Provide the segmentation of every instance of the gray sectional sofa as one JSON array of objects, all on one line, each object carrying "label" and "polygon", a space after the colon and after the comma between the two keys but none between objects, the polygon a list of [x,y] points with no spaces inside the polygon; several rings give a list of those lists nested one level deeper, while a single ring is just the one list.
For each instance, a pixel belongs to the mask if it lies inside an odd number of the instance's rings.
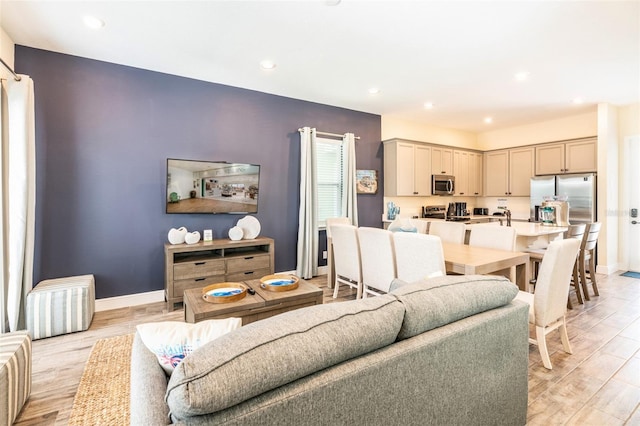
[{"label": "gray sectional sofa", "polygon": [[390,425],[525,425],[527,412],[528,306],[513,300],[519,289],[503,277],[483,276],[447,276],[409,284],[396,282],[391,294],[359,300],[313,306],[285,313],[241,327],[199,348],[181,362],[171,376],[167,377],[154,356],[136,335],[132,354],[131,425],[185,424],[190,425]]}]

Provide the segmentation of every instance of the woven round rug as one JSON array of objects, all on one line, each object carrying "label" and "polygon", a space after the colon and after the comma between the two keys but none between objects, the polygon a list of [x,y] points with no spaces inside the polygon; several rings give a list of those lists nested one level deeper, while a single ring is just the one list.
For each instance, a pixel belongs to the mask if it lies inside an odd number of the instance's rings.
[{"label": "woven round rug", "polygon": [[131,352],[134,334],[130,334],[98,340],[95,344],[86,365],[76,393],[68,425],[76,426],[83,425],[125,425],[130,423],[130,366]]}]

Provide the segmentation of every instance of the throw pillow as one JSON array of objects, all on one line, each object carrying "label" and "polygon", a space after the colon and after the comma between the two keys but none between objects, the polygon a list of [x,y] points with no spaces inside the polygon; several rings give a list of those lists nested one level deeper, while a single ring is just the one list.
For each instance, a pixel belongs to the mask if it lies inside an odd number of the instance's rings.
[{"label": "throw pillow", "polygon": [[228,318],[224,319],[208,320],[194,324],[172,321],[141,324],[137,326],[137,330],[145,346],[155,354],[161,366],[167,374],[171,375],[175,367],[188,355],[201,346],[241,326],[242,318]]}]

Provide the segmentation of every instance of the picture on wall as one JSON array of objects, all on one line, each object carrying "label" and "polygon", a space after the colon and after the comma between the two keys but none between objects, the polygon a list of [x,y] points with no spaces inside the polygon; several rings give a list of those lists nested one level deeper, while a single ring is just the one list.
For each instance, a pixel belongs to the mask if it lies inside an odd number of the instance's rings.
[{"label": "picture on wall", "polygon": [[378,185],[377,170],[356,170],[356,178],[357,194],[376,194],[378,189]]}]

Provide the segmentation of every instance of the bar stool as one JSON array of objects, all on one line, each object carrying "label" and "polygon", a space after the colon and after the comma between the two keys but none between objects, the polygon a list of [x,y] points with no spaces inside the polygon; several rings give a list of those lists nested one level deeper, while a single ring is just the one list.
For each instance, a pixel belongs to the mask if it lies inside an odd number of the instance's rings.
[{"label": "bar stool", "polygon": [[587,275],[585,267],[586,263],[589,265],[588,274],[595,296],[599,296],[596,280],[595,265],[595,250],[601,227],[601,223],[595,222],[589,225],[584,235],[580,249],[578,262],[580,271],[580,276],[585,299],[590,300],[587,284]]}]

